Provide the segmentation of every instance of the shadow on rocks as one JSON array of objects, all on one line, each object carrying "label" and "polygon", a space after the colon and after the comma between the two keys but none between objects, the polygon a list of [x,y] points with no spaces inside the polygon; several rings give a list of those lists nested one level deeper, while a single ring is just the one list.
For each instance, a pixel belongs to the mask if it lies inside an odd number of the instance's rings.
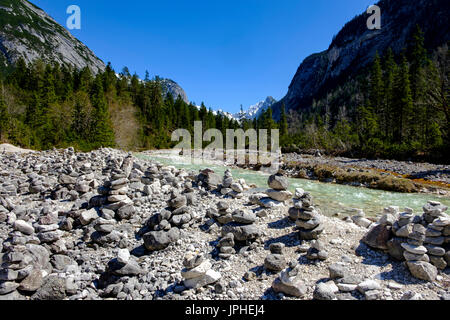
[{"label": "shadow on rocks", "polygon": [[377,276],[381,279],[387,281],[391,280],[403,285],[415,285],[420,284],[424,285],[428,283],[427,281],[421,280],[413,277],[410,273],[408,269],[403,263],[400,263],[396,262],[398,263],[393,263],[393,269],[390,271],[381,273]]},{"label": "shadow on rocks", "polygon": [[292,233],[279,237],[270,239],[270,240],[265,241],[264,246],[265,249],[267,250],[272,243],[281,243],[285,244],[286,247],[294,247],[299,246],[301,242],[298,237],[298,232],[292,232]]},{"label": "shadow on rocks", "polygon": [[290,227],[295,226],[295,223],[290,220],[289,217],[286,217],[274,222],[268,223],[268,227],[271,229],[284,229]]},{"label": "shadow on rocks", "polygon": [[377,277],[382,280],[387,281],[391,280],[403,285],[422,284],[428,283],[426,281],[420,280],[412,277],[408,269],[404,263],[397,261],[392,258],[386,253],[376,251],[372,249],[364,243],[361,240],[359,246],[355,250],[356,255],[363,257],[362,263],[366,265],[371,265],[381,267],[392,266],[392,270],[378,274]]},{"label": "shadow on rocks", "polygon": [[355,254],[358,256],[362,257],[363,259],[362,263],[368,265],[375,265],[373,266],[383,267],[387,265],[392,263],[392,261],[387,254],[380,252],[374,250],[361,241],[360,242],[358,246],[355,250]]}]

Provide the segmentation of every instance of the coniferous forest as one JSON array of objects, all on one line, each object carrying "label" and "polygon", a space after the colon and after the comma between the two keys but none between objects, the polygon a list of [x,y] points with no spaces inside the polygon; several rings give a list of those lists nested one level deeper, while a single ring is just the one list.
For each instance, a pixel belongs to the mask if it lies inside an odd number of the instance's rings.
[{"label": "coniferous forest", "polygon": [[356,156],[407,159],[422,159],[445,162],[448,157],[450,131],[448,101],[449,97],[448,72],[450,59],[447,45],[431,53],[424,48],[424,36],[418,27],[411,40],[411,45],[397,56],[390,50],[375,55],[372,66],[364,70],[357,78],[353,78],[314,101],[310,108],[301,112],[286,112],[283,105],[279,123],[273,120],[271,107],[267,109],[258,119],[238,122],[221,114],[216,114],[202,103],[200,108],[184,102],[180,97],[164,96],[159,77],[150,79],[148,73],[143,81],[136,74],[131,75],[126,67],[118,76],[109,63],[104,72],[93,75],[88,68],[77,70],[65,66],[46,64],[40,60],[28,65],[22,59],[2,78],[0,96],[0,141],[40,150],[52,148],[73,146],[80,150],[86,151],[102,147],[120,147],[126,149],[172,148],[177,142],[171,142],[171,134],[175,129],[184,128],[193,133],[194,121],[202,121],[204,131],[214,127],[221,130],[225,138],[225,129],[280,129],[280,144],[286,152],[301,149],[322,149],[331,154]]}]

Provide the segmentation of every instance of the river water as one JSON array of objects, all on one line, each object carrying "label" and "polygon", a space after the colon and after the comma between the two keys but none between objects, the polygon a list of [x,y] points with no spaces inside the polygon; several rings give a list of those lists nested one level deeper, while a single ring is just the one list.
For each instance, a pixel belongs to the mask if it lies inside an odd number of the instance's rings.
[{"label": "river water", "polygon": [[[316,181],[302,179],[290,178],[290,191],[293,193],[296,188],[302,188],[306,191],[310,192],[317,207],[321,209],[323,214],[330,216],[337,213],[345,215],[350,215],[354,213],[354,209],[363,209],[367,216],[375,216],[382,213],[383,208],[391,205],[398,206],[402,209],[406,207],[411,207],[417,215],[422,213],[422,207],[430,200],[438,201],[450,207],[450,198],[429,194],[409,194],[370,189],[366,188],[327,183],[323,183]],[[198,163],[193,163],[187,159],[179,156],[175,157],[164,153],[153,155],[136,154],[138,158],[157,161],[165,165],[173,166],[179,169],[184,169],[197,171],[209,168],[213,170],[218,174],[222,176],[228,167],[218,162],[199,160]],[[249,170],[232,168],[231,170],[234,179],[244,178],[248,185],[254,184],[259,188],[268,188],[267,182],[269,174]]]}]

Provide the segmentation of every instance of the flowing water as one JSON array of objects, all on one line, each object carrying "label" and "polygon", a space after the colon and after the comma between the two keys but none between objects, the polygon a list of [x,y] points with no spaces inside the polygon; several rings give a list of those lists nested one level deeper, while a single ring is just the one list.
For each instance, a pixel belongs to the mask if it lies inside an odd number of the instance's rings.
[{"label": "flowing water", "polygon": [[[290,178],[290,191],[294,192],[295,188],[302,188],[312,194],[315,203],[322,211],[322,213],[330,216],[336,213],[346,214],[350,215],[354,213],[354,209],[363,209],[367,216],[374,216],[382,213],[384,207],[393,205],[402,208],[409,207],[419,214],[422,212],[422,206],[430,200],[438,201],[450,207],[450,198],[429,194],[409,194],[370,189],[366,188],[327,183],[323,183],[316,181],[302,179]],[[228,167],[218,162],[198,160],[198,163],[192,163],[185,158],[169,156],[162,153],[157,155],[137,154],[136,156],[142,159],[154,160],[166,165],[170,165],[180,169],[184,169],[197,171],[209,168],[213,170],[218,174],[222,176]],[[248,185],[254,184],[259,188],[267,188],[268,174],[249,170],[232,168],[231,170],[234,179],[244,178]]]}]

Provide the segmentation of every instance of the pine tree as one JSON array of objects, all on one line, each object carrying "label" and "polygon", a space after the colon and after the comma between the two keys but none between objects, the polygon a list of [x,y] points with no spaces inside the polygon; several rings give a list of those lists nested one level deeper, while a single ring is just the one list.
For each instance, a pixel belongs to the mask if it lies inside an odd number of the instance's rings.
[{"label": "pine tree", "polygon": [[396,122],[394,116],[395,112],[393,103],[394,101],[394,95],[395,79],[397,72],[397,65],[394,59],[394,56],[391,48],[389,48],[386,55],[384,67],[385,72],[384,75],[384,98],[383,105],[384,115],[382,121],[384,123],[382,124],[385,140],[391,143],[393,139],[393,127]]},{"label": "pine tree", "polygon": [[397,73],[395,84],[395,99],[394,105],[396,112],[397,126],[394,140],[398,143],[404,143],[411,142],[410,138],[413,107],[413,102],[410,82],[408,61],[403,53],[401,64]]},{"label": "pine tree", "polygon": [[279,123],[280,132],[281,145],[286,145],[288,137],[288,126],[287,119],[285,111],[285,105],[283,101],[281,108],[280,125]]},{"label": "pine tree", "polygon": [[426,139],[427,133],[431,124],[429,121],[427,106],[425,99],[425,94],[427,85],[426,78],[426,66],[429,65],[430,61],[427,56],[427,52],[424,46],[424,36],[419,26],[417,26],[415,34],[413,36],[413,44],[412,48],[410,73],[412,97],[414,102],[413,105],[413,118],[411,121],[411,129],[412,139],[419,142],[423,147],[426,143]]},{"label": "pine tree", "polygon": [[112,128],[107,102],[104,93],[102,82],[100,76],[97,76],[94,82],[91,97],[92,104],[94,109],[94,118],[91,139],[92,144],[97,147],[113,147],[115,143],[114,142],[114,132]]},{"label": "pine tree", "polygon": [[378,51],[375,56],[372,68],[370,79],[370,90],[371,112],[381,118],[382,118],[385,112],[384,108],[383,99],[384,93],[383,74],[381,66],[381,62]]},{"label": "pine tree", "polygon": [[9,117],[7,107],[3,97],[3,90],[4,92],[3,82],[0,86],[1,91],[0,94],[0,141],[3,141],[6,137],[7,131],[8,133],[9,123]]}]

